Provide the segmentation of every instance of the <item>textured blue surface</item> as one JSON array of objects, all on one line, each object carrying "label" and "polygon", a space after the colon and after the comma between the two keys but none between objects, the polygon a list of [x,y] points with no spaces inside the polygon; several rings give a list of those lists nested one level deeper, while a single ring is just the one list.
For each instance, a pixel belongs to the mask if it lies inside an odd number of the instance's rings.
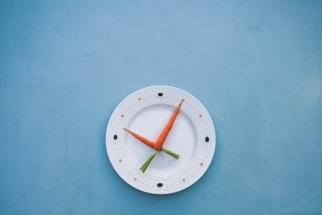
[{"label": "textured blue surface", "polygon": [[[91,1],[1,0],[0,6],[0,214],[140,214],[146,212],[159,214],[322,214],[322,208],[322,35],[322,1],[161,1],[153,3],[149,1],[117,1],[95,0]],[[202,102],[210,113],[215,123],[217,135],[217,145],[215,157],[207,173],[192,187],[174,195],[156,196],[143,193],[134,189],[121,180],[110,164],[105,150],[105,131],[110,115],[119,102],[134,90],[157,84],[174,86],[190,92]]]}]

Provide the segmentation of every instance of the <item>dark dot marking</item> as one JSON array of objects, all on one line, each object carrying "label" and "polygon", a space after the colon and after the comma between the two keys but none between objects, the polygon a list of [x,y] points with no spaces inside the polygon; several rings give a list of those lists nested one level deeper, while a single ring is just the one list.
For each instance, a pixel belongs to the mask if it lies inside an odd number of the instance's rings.
[{"label": "dark dot marking", "polygon": [[157,185],[158,187],[162,187],[164,185],[162,183],[158,183]]},{"label": "dark dot marking", "polygon": [[163,93],[158,93],[158,97],[159,95],[160,97],[163,96]]},{"label": "dark dot marking", "polygon": [[207,142],[209,142],[209,137],[206,137],[205,140]]},{"label": "dark dot marking", "polygon": [[117,139],[117,135],[114,135],[114,139],[116,140]]}]

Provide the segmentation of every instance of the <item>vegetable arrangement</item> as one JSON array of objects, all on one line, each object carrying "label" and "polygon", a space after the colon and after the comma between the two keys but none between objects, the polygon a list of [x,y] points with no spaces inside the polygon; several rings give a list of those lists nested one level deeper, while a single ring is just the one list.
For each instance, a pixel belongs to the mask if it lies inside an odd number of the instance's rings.
[{"label": "vegetable arrangement", "polygon": [[179,104],[165,127],[159,137],[155,143],[131,131],[125,128],[123,128],[137,139],[141,141],[141,142],[154,149],[153,153],[150,156],[140,169],[143,173],[144,173],[158,151],[162,151],[170,155],[176,159],[179,159],[179,155],[167,149],[163,148],[163,145],[171,129],[180,110],[180,108],[184,100],[183,98],[182,100]]}]

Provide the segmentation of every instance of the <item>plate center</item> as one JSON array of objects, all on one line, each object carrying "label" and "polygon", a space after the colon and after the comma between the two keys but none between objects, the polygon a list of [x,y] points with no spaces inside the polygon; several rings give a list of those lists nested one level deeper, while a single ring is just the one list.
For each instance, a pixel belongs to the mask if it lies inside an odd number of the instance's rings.
[{"label": "plate center", "polygon": [[[197,134],[195,126],[187,114],[182,109],[178,115],[174,124],[163,146],[167,149],[172,151],[180,155],[180,159],[176,159],[169,155],[163,152],[158,152],[146,171],[145,173],[151,175],[162,176],[170,175],[181,169],[186,163],[187,165],[195,152],[197,141]],[[134,132],[154,142],[155,142],[173,114],[175,107],[163,104],[153,105],[145,108],[136,113],[129,123],[128,128]],[[149,157],[152,153],[153,149],[145,145],[131,135],[126,133],[125,140],[125,146],[129,157],[135,166],[139,169]]]}]

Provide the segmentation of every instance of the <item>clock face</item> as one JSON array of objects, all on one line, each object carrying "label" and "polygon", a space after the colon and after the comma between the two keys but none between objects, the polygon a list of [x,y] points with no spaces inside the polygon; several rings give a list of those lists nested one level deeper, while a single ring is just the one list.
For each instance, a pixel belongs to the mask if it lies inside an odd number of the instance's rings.
[{"label": "clock face", "polygon": [[[180,89],[166,86],[154,86],[141,89],[131,94],[127,97],[117,106],[110,119],[107,127],[106,136],[106,146],[108,156],[112,165],[121,178],[135,188],[147,193],[156,194],[168,194],[180,191],[194,184],[205,172],[209,166],[213,157],[216,144],[215,131],[213,123],[209,114],[203,105],[194,97],[188,93]],[[163,148],[180,155],[178,160],[163,151],[157,151],[153,159],[144,172],[140,169],[154,151],[155,149],[145,144],[139,139],[123,129],[123,127],[155,143],[176,109],[182,100],[184,101],[170,131],[163,144]]]}]

